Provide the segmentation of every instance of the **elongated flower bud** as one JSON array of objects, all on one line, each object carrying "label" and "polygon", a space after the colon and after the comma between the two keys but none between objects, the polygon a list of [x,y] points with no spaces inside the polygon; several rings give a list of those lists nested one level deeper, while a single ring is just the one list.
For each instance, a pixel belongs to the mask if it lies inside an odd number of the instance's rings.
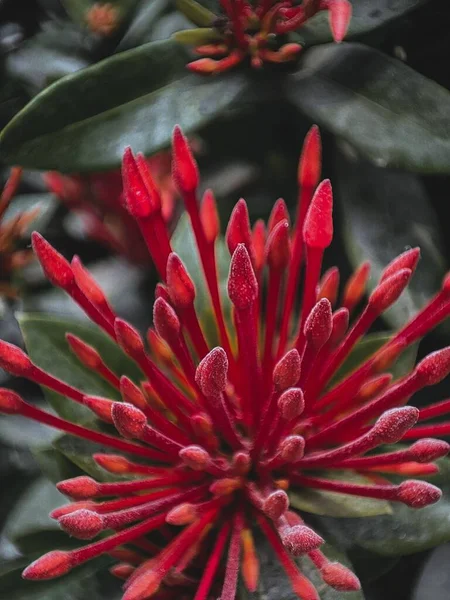
[{"label": "elongated flower bud", "polygon": [[228,294],[231,301],[239,311],[251,306],[254,302],[258,293],[258,285],[248,253],[244,244],[238,244],[233,254],[230,266],[230,272],[228,280]]},{"label": "elongated flower bud", "polygon": [[304,241],[309,247],[323,249],[329,246],[332,240],[333,234],[333,223],[332,219],[333,199],[331,184],[329,180],[324,180],[318,187],[314,195],[305,220],[303,232]]},{"label": "elongated flower bud", "polygon": [[301,361],[299,353],[296,349],[292,349],[282,358],[280,360],[275,367],[273,373],[273,381],[277,390],[282,391],[288,388],[296,385],[300,377],[301,371]]}]

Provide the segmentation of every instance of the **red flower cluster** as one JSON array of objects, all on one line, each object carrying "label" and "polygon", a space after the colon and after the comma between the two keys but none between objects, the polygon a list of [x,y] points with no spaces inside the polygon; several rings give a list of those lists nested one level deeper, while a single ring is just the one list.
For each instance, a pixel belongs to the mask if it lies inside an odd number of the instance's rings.
[{"label": "red flower cluster", "polygon": [[297,43],[284,43],[279,41],[281,37],[302,27],[306,22],[320,11],[327,10],[329,14],[331,31],[335,41],[340,42],[345,36],[351,18],[352,8],[350,0],[304,0],[300,5],[292,0],[258,0],[254,6],[249,0],[219,0],[225,15],[217,18],[213,26],[221,37],[220,41],[196,47],[197,54],[223,58],[202,58],[190,63],[187,67],[192,71],[203,74],[215,74],[223,72],[237,65],[249,56],[253,67],[260,68],[264,62],[279,63],[288,62],[296,58],[302,47]]},{"label": "red flower cluster", "polygon": [[[111,371],[97,350],[72,334],[66,340],[80,361],[122,393],[123,402],[87,395],[37,367],[22,350],[3,341],[0,345],[0,365],[14,375],[23,376],[89,408],[116,433],[88,429],[42,411],[6,388],[0,391],[0,411],[22,415],[110,448],[117,453],[93,455],[96,462],[108,471],[129,479],[105,484],[83,475],[57,484],[60,491],[76,501],[51,514],[70,535],[87,541],[108,530],[111,534],[71,551],[51,551],[24,570],[26,579],[54,578],[105,552],[121,561],[111,571],[124,580],[124,600],[179,597],[180,593],[201,600],[220,595],[222,600],[234,600],[239,573],[249,591],[257,588],[259,564],[253,534],[255,526],[263,532],[301,600],[318,600],[317,590],[301,572],[292,557],[307,554],[327,584],[341,591],[358,590],[360,582],[344,565],[329,561],[320,548],[324,540],[289,507],[289,489],[301,487],[403,503],[417,509],[440,500],[441,490],[423,480],[407,479],[396,485],[385,478],[388,473],[416,476],[436,472],[435,460],[447,454],[449,444],[426,436],[450,433],[450,422],[424,426],[424,421],[450,412],[450,400],[420,410],[404,405],[417,390],[437,383],[450,372],[450,347],[429,354],[411,372],[395,382],[388,371],[397,356],[450,314],[450,277],[433,299],[383,346],[348,375],[335,382],[334,375],[377,318],[396,301],[409,282],[419,258],[419,250],[410,249],[389,263],[364,307],[353,316],[364,295],[370,267],[365,263],[347,282],[338,305],[339,270],[333,267],[320,278],[323,253],[333,239],[331,182],[319,182],[321,161],[320,138],[316,127],[308,133],[299,167],[299,207],[295,225],[291,228],[284,200],[276,202],[267,226],[259,220],[251,230],[245,200],[238,201],[227,227],[226,240],[231,256],[227,293],[233,308],[233,328],[226,323],[218,280],[214,246],[220,229],[214,198],[209,190],[197,205],[198,171],[186,139],[176,127],[173,144],[173,175],[191,220],[222,346],[209,349],[195,307],[196,289],[179,256],[173,252],[161,212],[161,201],[144,158],[126,150],[122,166],[127,207],[139,226],[164,283],[158,285],[154,310],[154,328],[147,332],[148,348],[137,330],[116,315],[101,290],[77,258],[70,264],[37,233],[33,238],[33,248],[49,280],[66,291],[84,310],[142,369],[141,383]],[[332,477],[352,470],[366,475],[367,485]],[[293,311],[302,269],[302,308],[298,318]],[[382,445],[410,439],[414,443],[386,451]]]},{"label": "red flower cluster", "polygon": [[[86,235],[106,246],[113,251],[125,257],[133,264],[148,265],[149,261],[148,251],[135,221],[129,213],[125,205],[122,180],[120,169],[109,172],[67,176],[57,172],[48,172],[44,176],[47,186],[69,209],[82,217]],[[173,220],[177,198],[177,192],[171,176],[171,159],[170,152],[161,152],[147,160],[148,168],[160,191],[162,216],[166,223],[170,224]]]}]

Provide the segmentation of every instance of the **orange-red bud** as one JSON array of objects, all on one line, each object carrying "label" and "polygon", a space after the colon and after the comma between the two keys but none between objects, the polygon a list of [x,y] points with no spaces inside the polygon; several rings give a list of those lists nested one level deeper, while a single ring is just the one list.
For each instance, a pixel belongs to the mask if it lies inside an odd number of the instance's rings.
[{"label": "orange-red bud", "polygon": [[370,307],[380,314],[392,305],[399,297],[409,283],[412,273],[411,269],[400,269],[376,287],[368,299],[368,303]]},{"label": "orange-red bud", "polygon": [[331,587],[339,591],[357,591],[361,589],[361,585],[358,578],[346,567],[337,562],[329,562],[320,569],[320,573],[323,580],[326,583]]},{"label": "orange-red bud", "polygon": [[198,515],[195,505],[188,503],[184,503],[177,506],[170,511],[167,515],[166,519],[167,523],[177,526],[186,525],[191,523],[197,519]]},{"label": "orange-red bud", "polygon": [[408,268],[414,273],[420,258],[420,250],[417,246],[416,248],[412,248],[404,252],[390,262],[387,266],[383,271],[380,278],[380,284],[401,269]]},{"label": "orange-red bud", "polygon": [[162,298],[157,298],[154,304],[153,313],[153,320],[156,331],[159,336],[170,345],[175,344],[180,339],[181,325],[178,316],[172,307]]},{"label": "orange-red bud", "polygon": [[298,168],[298,182],[301,187],[314,188],[318,185],[321,171],[322,156],[321,139],[319,130],[317,126],[313,125],[307,134],[304,142]]},{"label": "orange-red bud", "polygon": [[238,478],[225,478],[219,479],[212,483],[209,489],[211,493],[218,496],[222,496],[230,494],[242,487],[242,479]]},{"label": "orange-red bud", "polygon": [[33,367],[33,365],[27,354],[18,347],[2,340],[0,340],[0,367],[6,371],[16,376],[27,376]]},{"label": "orange-red bud", "polygon": [[300,377],[301,371],[301,361],[299,353],[296,349],[292,349],[283,356],[278,362],[274,368],[273,373],[273,381],[274,385],[278,391],[282,391],[288,388],[296,385]]},{"label": "orange-red bud", "polygon": [[336,303],[339,287],[340,274],[338,267],[332,267],[326,271],[322,277],[318,287],[318,291],[317,296],[318,300],[324,298],[328,299],[332,306]]},{"label": "orange-red bud", "polygon": [[167,267],[167,283],[170,299],[176,308],[185,308],[193,303],[196,293],[194,284],[183,263],[177,254],[171,253],[168,258]]},{"label": "orange-red bud", "polygon": [[124,457],[120,455],[98,454],[94,454],[93,458],[98,465],[109,472],[117,474],[124,474],[129,472],[130,464],[128,460]]},{"label": "orange-red bud", "polygon": [[50,552],[39,558],[32,563],[23,571],[22,576],[23,578],[33,580],[41,580],[50,579],[64,575],[71,570],[70,552],[56,550]]},{"label": "orange-red bud", "polygon": [[233,255],[239,244],[244,244],[251,257],[252,255],[252,237],[248,210],[246,202],[241,198],[234,207],[230,217],[225,236],[230,255]]},{"label": "orange-red bud", "polygon": [[73,334],[67,333],[65,337],[70,346],[71,350],[84,365],[92,369],[96,369],[102,364],[102,360],[97,350]]},{"label": "orange-red bud", "polygon": [[331,0],[329,7],[329,16],[330,26],[334,40],[339,43],[343,40],[347,32],[350,23],[352,12],[352,6],[349,0]]},{"label": "orange-red bud", "polygon": [[200,217],[205,234],[208,243],[214,243],[220,232],[220,222],[215,198],[213,192],[209,189],[205,191],[200,208]]},{"label": "orange-red bud", "polygon": [[205,470],[211,462],[211,458],[209,454],[205,449],[198,445],[190,445],[180,450],[179,455],[184,464],[192,469],[197,471],[201,471]]},{"label": "orange-red bud", "polygon": [[33,250],[39,261],[46,277],[52,284],[66,290],[70,288],[74,282],[74,275],[71,267],[68,261],[58,252],[37,232],[33,232],[31,236]]},{"label": "orange-red bud", "polygon": [[133,357],[141,355],[144,351],[144,345],[141,336],[138,331],[127,322],[120,318],[116,318],[114,324],[114,328],[117,338],[118,343],[126,353]]},{"label": "orange-red bud", "polygon": [[330,245],[333,237],[333,222],[332,218],[333,202],[333,196],[330,180],[324,180],[318,186],[313,197],[305,219],[303,231],[303,237],[306,244],[312,248],[324,249]]},{"label": "orange-red bud", "polygon": [[147,424],[147,418],[143,412],[133,405],[123,402],[114,402],[112,406],[111,413],[114,424],[116,428],[122,436],[129,439],[140,438],[144,432],[145,427]]},{"label": "orange-red bud", "polygon": [[263,512],[270,518],[275,521],[276,521],[288,510],[289,506],[289,500],[288,496],[284,490],[278,490],[273,492],[264,500],[263,507]]},{"label": "orange-red bud", "polygon": [[91,539],[98,535],[103,530],[104,525],[102,516],[88,509],[80,509],[63,516],[59,517],[59,524],[63,530],[67,532],[70,535],[78,539],[87,540]]},{"label": "orange-red bud", "polygon": [[122,397],[124,401],[132,404],[141,410],[145,410],[148,405],[144,395],[140,388],[126,376],[122,376],[120,380],[120,389]]},{"label": "orange-red bud", "polygon": [[366,286],[369,279],[371,267],[370,262],[367,261],[359,266],[357,269],[348,280],[344,289],[343,296],[342,305],[352,311],[362,298],[365,292]]},{"label": "orange-red bud", "polygon": [[91,410],[101,419],[106,422],[112,424],[113,422],[111,411],[114,401],[102,397],[94,396],[84,396],[83,403]]},{"label": "orange-red bud", "polygon": [[199,180],[199,176],[197,164],[194,158],[188,141],[181,130],[179,126],[175,126],[173,131],[172,146],[172,154],[173,158],[172,167],[172,175],[181,193],[188,194],[194,193],[198,186]]},{"label": "orange-red bud", "polygon": [[72,498],[80,500],[89,499],[97,495],[99,491],[99,485],[93,478],[86,476],[80,476],[74,478],[65,480],[57,483],[56,487],[61,493]]},{"label": "orange-red bud", "polygon": [[0,388],[0,413],[9,414],[17,414],[21,412],[24,402],[22,398],[16,393],[8,389],[4,388]]},{"label": "orange-red bud", "polygon": [[275,270],[284,270],[288,265],[291,257],[290,238],[290,232],[288,220],[284,220],[277,223],[270,234],[267,241],[267,261],[270,267]]}]

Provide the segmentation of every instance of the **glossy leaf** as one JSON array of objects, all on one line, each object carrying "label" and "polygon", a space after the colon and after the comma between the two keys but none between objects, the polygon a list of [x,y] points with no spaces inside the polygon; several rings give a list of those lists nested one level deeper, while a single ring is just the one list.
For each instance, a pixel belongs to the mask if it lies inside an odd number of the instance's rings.
[{"label": "glossy leaf", "polygon": [[210,28],[198,28],[196,29],[189,29],[182,31],[177,32],[173,34],[174,39],[179,42],[183,44],[189,44],[194,46],[216,42],[220,41],[223,38],[214,29]]},{"label": "glossy leaf", "polygon": [[439,289],[445,272],[445,262],[440,227],[433,207],[420,178],[414,174],[379,168],[365,161],[354,159],[342,152],[337,157],[335,178],[343,211],[344,239],[350,261],[355,267],[365,260],[369,260],[372,266],[369,290],[375,286],[384,267],[396,256],[409,247],[420,246],[421,258],[411,283],[396,303],[383,317],[394,327],[403,325],[407,319],[413,316]]},{"label": "glossy leaf", "polygon": [[179,11],[183,13],[186,17],[196,25],[200,27],[210,27],[212,23],[216,18],[216,14],[195,0],[176,0],[176,5]]},{"label": "glossy leaf", "polygon": [[242,96],[247,84],[245,74],[235,71],[214,80],[189,73],[186,67],[188,57],[184,48],[173,40],[147,44],[135,49],[121,53],[56,83],[37,96],[4,130],[0,139],[0,152],[6,162],[42,169],[52,169],[65,172],[96,171],[117,167],[120,163],[124,148],[129,144],[136,152],[141,151],[149,155],[169,145],[173,127],[178,122],[186,134],[194,131],[220,115]]},{"label": "glossy leaf", "polygon": [[[120,349],[115,343],[99,330],[92,326],[48,315],[24,314],[19,318],[21,328],[29,355],[36,364],[45,370],[87,393],[111,398],[120,399],[120,395],[111,385],[87,368],[82,365],[71,351],[65,337],[66,332],[70,332],[97,348],[104,360],[112,370],[120,375],[125,374],[138,381],[140,377],[140,372],[135,365]],[[74,422],[92,423],[96,421],[93,413],[84,407],[68,399],[48,390],[44,390],[54,409],[63,417]]]},{"label": "glossy leaf", "polygon": [[366,46],[355,44],[344,43],[340,44],[329,44],[311,49],[306,53],[300,69],[285,79],[285,93],[290,101],[313,121],[350,143],[364,156],[379,166],[392,166],[425,173],[450,173],[450,92],[402,63]]}]

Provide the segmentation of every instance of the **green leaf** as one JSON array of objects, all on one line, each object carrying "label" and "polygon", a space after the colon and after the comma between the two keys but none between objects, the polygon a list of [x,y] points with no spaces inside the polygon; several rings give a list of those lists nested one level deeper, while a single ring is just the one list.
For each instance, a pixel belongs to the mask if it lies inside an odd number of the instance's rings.
[{"label": "green leaf", "polygon": [[[172,248],[181,258],[194,282],[196,289],[195,307],[209,344],[214,345],[218,343],[214,322],[211,302],[195,240],[188,215],[184,214],[180,219],[171,239]],[[215,248],[218,272],[219,290],[221,295],[223,311],[227,322],[231,324],[231,305],[227,291],[227,284],[230,261],[230,256],[223,237],[218,237]]]},{"label": "green leaf", "polygon": [[216,18],[216,14],[203,6],[194,0],[176,0],[176,7],[181,12],[191,21],[196,25],[200,27],[210,27]]},{"label": "green leaf", "polygon": [[214,29],[210,28],[198,28],[196,29],[189,29],[182,31],[177,32],[173,34],[173,38],[180,43],[185,44],[194,45],[194,46],[216,42],[217,42],[223,39],[221,35],[217,33]]},{"label": "green leaf", "polygon": [[340,152],[336,162],[336,180],[343,212],[344,240],[351,263],[355,267],[365,260],[369,260],[372,268],[369,290],[373,289],[386,265],[406,248],[417,246],[421,247],[421,259],[411,282],[398,301],[383,317],[394,327],[401,326],[419,310],[438,290],[446,270],[440,229],[436,214],[420,178],[414,174],[378,168],[364,161],[354,160]]},{"label": "green leaf", "polygon": [[116,52],[121,52],[140,45],[146,42],[150,41],[150,35],[154,24],[167,8],[170,0],[152,0],[152,3],[146,0],[142,0],[134,15],[129,26],[123,36],[121,40],[116,48]]},{"label": "green leaf", "polygon": [[[319,515],[324,515],[332,517],[366,517],[387,514],[392,514],[391,504],[389,502],[360,497],[351,496],[344,494],[308,488],[302,488],[298,489],[293,489],[289,492],[290,504],[295,508],[301,511]],[[343,471],[335,470],[331,472],[321,472],[321,476],[334,480],[338,480],[361,484],[371,483],[367,478],[352,471]]]},{"label": "green leaf", "polygon": [[361,154],[379,166],[391,166],[424,173],[446,173],[450,171],[450,92],[402,63],[366,46],[345,43],[341,44],[329,44],[311,49],[307,52],[299,70],[285,79],[285,93],[290,101],[312,120],[353,145]]},{"label": "green leaf", "polygon": [[329,517],[317,516],[317,523],[324,535],[340,547],[348,550],[360,548],[386,556],[399,556],[419,552],[450,541],[450,459],[443,459],[438,462],[442,473],[426,479],[442,489],[443,495],[439,502],[426,508],[415,510],[396,502],[392,503],[393,514],[359,519],[336,519]]},{"label": "green leaf", "polygon": [[[95,373],[81,364],[72,352],[65,338],[65,334],[69,332],[79,337],[96,348],[108,366],[119,375],[127,375],[136,381],[140,380],[141,374],[137,367],[122,351],[118,345],[97,328],[74,321],[59,318],[49,315],[23,314],[18,318],[28,352],[32,360],[40,367],[55,376],[89,394],[104,396],[114,399],[120,399],[119,393],[107,382]],[[60,395],[45,389],[46,395],[55,410],[63,417],[73,422],[89,424],[97,422],[92,412],[86,408]]]},{"label": "green leaf", "polygon": [[187,134],[196,130],[219,116],[241,97],[247,86],[247,81],[243,73],[235,71],[214,80],[189,73],[186,67],[188,57],[184,47],[172,40],[147,44],[114,56],[80,72],[62,79],[44,91],[25,107],[4,130],[0,138],[0,152],[6,162],[36,168],[71,172],[96,171],[114,168],[119,165],[125,147],[130,144],[134,150],[150,155],[168,146],[174,125],[178,123]]},{"label": "green leaf", "polygon": [[[250,598],[254,600],[298,600],[299,596],[293,591],[290,582],[267,540],[260,534],[256,533],[256,546],[260,564],[259,586],[257,591],[252,594],[248,593],[242,584],[240,590],[243,598]],[[302,573],[314,584],[322,600],[343,600],[343,593],[333,589],[323,582],[318,571],[306,556],[296,560]],[[325,544],[320,548],[330,560],[340,562],[348,567],[352,568],[347,556],[329,544]],[[363,592],[346,592],[344,600],[364,600]]]},{"label": "green leaf", "polygon": [[[348,40],[380,28],[392,21],[401,17],[428,1],[429,0],[397,0],[393,3],[392,0],[377,0],[376,4],[371,0],[352,0],[352,16],[346,38]],[[327,11],[322,11],[306,23],[295,35],[300,44],[309,46],[333,41],[332,38]]]},{"label": "green leaf", "polygon": [[54,447],[48,446],[40,446],[32,449],[33,456],[38,464],[41,471],[51,482],[55,484],[62,480],[78,476],[83,474],[83,472],[61,452]]}]

